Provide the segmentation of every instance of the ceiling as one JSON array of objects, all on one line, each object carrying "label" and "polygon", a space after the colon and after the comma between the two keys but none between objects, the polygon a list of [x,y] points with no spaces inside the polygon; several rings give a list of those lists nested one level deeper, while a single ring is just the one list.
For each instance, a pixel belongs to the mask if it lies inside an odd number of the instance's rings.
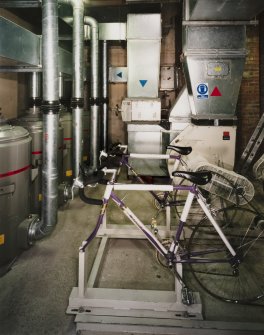
[{"label": "ceiling", "polygon": [[[143,0],[86,0],[85,15],[94,17],[96,19],[100,22],[126,22],[127,13],[153,13],[160,12],[162,5],[175,2],[179,2],[179,0]],[[3,1],[1,0],[0,5],[1,8],[5,8],[32,25],[36,34],[41,34],[41,8],[40,1],[36,0],[29,0],[25,1],[21,0],[15,0]],[[59,16],[62,18],[72,16],[72,9],[70,5],[59,5]],[[63,34],[67,34],[71,32],[71,29],[63,20],[59,19],[59,31]]]},{"label": "ceiling", "polygon": [[[166,8],[166,6],[174,6],[177,2],[178,6],[184,0],[84,0],[86,4],[85,11],[85,15],[94,17],[97,21],[102,23],[107,22],[126,22],[127,13],[154,13],[161,12],[161,8]],[[264,0],[186,0],[186,3],[189,4],[191,20],[245,20],[252,19],[257,14],[261,12],[264,8]],[[0,8],[5,8],[11,11],[18,16],[32,25],[36,34],[41,34],[41,0],[0,0]],[[72,9],[70,5],[59,4],[59,33],[63,35],[71,34],[71,27],[63,21],[63,18],[72,16]]]}]

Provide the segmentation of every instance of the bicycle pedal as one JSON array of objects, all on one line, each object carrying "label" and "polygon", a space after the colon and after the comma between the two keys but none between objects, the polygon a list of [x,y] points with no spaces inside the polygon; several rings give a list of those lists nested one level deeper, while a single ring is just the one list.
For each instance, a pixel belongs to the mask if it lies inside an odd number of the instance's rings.
[{"label": "bicycle pedal", "polygon": [[182,302],[184,305],[188,305],[188,306],[193,304],[194,303],[194,299],[193,292],[186,287],[183,287],[182,290],[181,295],[182,293]]}]

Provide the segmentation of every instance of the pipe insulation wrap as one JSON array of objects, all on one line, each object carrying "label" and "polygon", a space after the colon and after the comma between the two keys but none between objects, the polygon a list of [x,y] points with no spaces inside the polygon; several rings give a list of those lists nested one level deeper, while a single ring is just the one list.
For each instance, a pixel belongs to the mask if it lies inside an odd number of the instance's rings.
[{"label": "pipe insulation wrap", "polygon": [[73,121],[73,140],[74,154],[73,161],[74,177],[77,178],[79,174],[79,169],[82,162],[83,142],[83,123],[82,125],[83,117],[83,108],[82,108],[77,107],[73,109],[72,123]]},{"label": "pipe insulation wrap", "polygon": [[84,19],[84,23],[85,25],[89,25],[91,29],[91,97],[96,98],[100,97],[99,96],[99,29],[98,22],[93,18],[85,15]]},{"label": "pipe insulation wrap", "polygon": [[77,178],[79,174],[79,167],[82,162],[82,153],[83,149],[82,130],[83,103],[84,93],[84,5],[83,0],[60,0],[60,3],[63,3],[71,5],[73,9],[73,77],[72,103],[73,111],[73,162],[74,178]]},{"label": "pipe insulation wrap", "polygon": [[42,192],[43,196],[42,207],[42,217],[43,225],[41,230],[46,234],[50,232],[57,223],[58,195],[58,172],[57,168],[58,138],[59,114],[43,114],[43,135],[44,139],[43,152],[42,183]]},{"label": "pipe insulation wrap", "polygon": [[59,76],[59,99],[61,100],[64,96],[64,77],[62,73],[60,71]]},{"label": "pipe insulation wrap", "polygon": [[103,41],[102,52],[102,71],[103,75],[102,76],[103,81],[102,86],[103,88],[102,92],[104,100],[103,105],[103,111],[102,118],[103,116],[102,125],[102,149],[107,150],[108,148],[108,48],[107,41]]},{"label": "pipe insulation wrap", "polygon": [[75,5],[73,7],[73,98],[84,98],[84,24],[83,20],[84,16],[84,7]]},{"label": "pipe insulation wrap", "polygon": [[85,16],[84,19],[84,24],[90,26],[91,30],[91,99],[93,102],[91,106],[91,129],[90,152],[90,165],[93,171],[98,169],[99,163],[100,139],[100,129],[99,131],[100,125],[99,118],[100,108],[95,101],[99,96],[99,32],[98,23],[95,19],[91,17]]},{"label": "pipe insulation wrap", "polygon": [[94,106],[91,106],[91,128],[90,133],[91,137],[90,142],[90,165],[92,169],[94,171],[98,169],[99,163],[99,138],[100,134],[99,127],[99,119],[100,107],[96,105],[92,105]]},{"label": "pipe insulation wrap", "polygon": [[32,72],[30,75],[30,92],[29,96],[34,99],[41,98],[41,73],[39,72]]},{"label": "pipe insulation wrap", "polygon": [[43,0],[42,3],[42,55],[43,77],[43,101],[58,101],[59,96],[58,83],[58,61],[59,57],[58,40],[58,1],[54,0]]},{"label": "pipe insulation wrap", "polygon": [[81,99],[73,109],[73,158],[74,174],[74,178],[77,178],[79,174],[79,167],[82,162],[83,148],[83,129],[82,125],[83,111],[84,83],[84,7],[82,2],[77,1],[72,3],[73,5],[73,91],[72,95],[74,100]]}]

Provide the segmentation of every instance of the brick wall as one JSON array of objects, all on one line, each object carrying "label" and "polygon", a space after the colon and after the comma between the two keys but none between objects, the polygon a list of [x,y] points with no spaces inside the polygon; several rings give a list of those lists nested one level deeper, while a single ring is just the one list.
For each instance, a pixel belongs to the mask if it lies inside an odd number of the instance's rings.
[{"label": "brick wall", "polygon": [[237,140],[237,158],[239,159],[249,140],[260,118],[260,86],[259,82],[260,78],[259,63],[260,63],[259,52],[259,26],[247,26],[247,32],[246,47],[248,51],[240,91],[237,108],[238,123]]}]

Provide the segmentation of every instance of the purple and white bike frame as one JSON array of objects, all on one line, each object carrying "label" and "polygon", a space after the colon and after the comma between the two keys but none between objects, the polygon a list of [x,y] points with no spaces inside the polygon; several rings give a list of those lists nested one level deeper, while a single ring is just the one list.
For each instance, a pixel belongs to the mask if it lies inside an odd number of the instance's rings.
[{"label": "purple and white bike frame", "polygon": [[[146,237],[159,253],[165,257],[168,257],[168,254],[176,256],[178,250],[180,238],[182,232],[190,210],[194,198],[195,198],[212,224],[232,256],[236,256],[236,253],[210,212],[203,200],[200,196],[198,191],[196,185],[187,186],[183,185],[164,185],[142,184],[121,184],[115,183],[117,172],[116,168],[109,170],[105,170],[105,173],[111,173],[112,175],[111,179],[106,187],[103,198],[103,203],[99,217],[95,228],[91,235],[84,241],[80,250],[84,251],[93,238],[95,237],[100,227],[103,222],[109,200],[111,198],[133,224],[140,230],[141,230]],[[113,191],[117,191],[121,190],[130,191],[146,191],[153,192],[157,191],[168,192],[172,192],[178,190],[187,191],[188,195],[181,215],[179,225],[175,236],[168,251],[156,237],[142,222],[125,204]]]}]

